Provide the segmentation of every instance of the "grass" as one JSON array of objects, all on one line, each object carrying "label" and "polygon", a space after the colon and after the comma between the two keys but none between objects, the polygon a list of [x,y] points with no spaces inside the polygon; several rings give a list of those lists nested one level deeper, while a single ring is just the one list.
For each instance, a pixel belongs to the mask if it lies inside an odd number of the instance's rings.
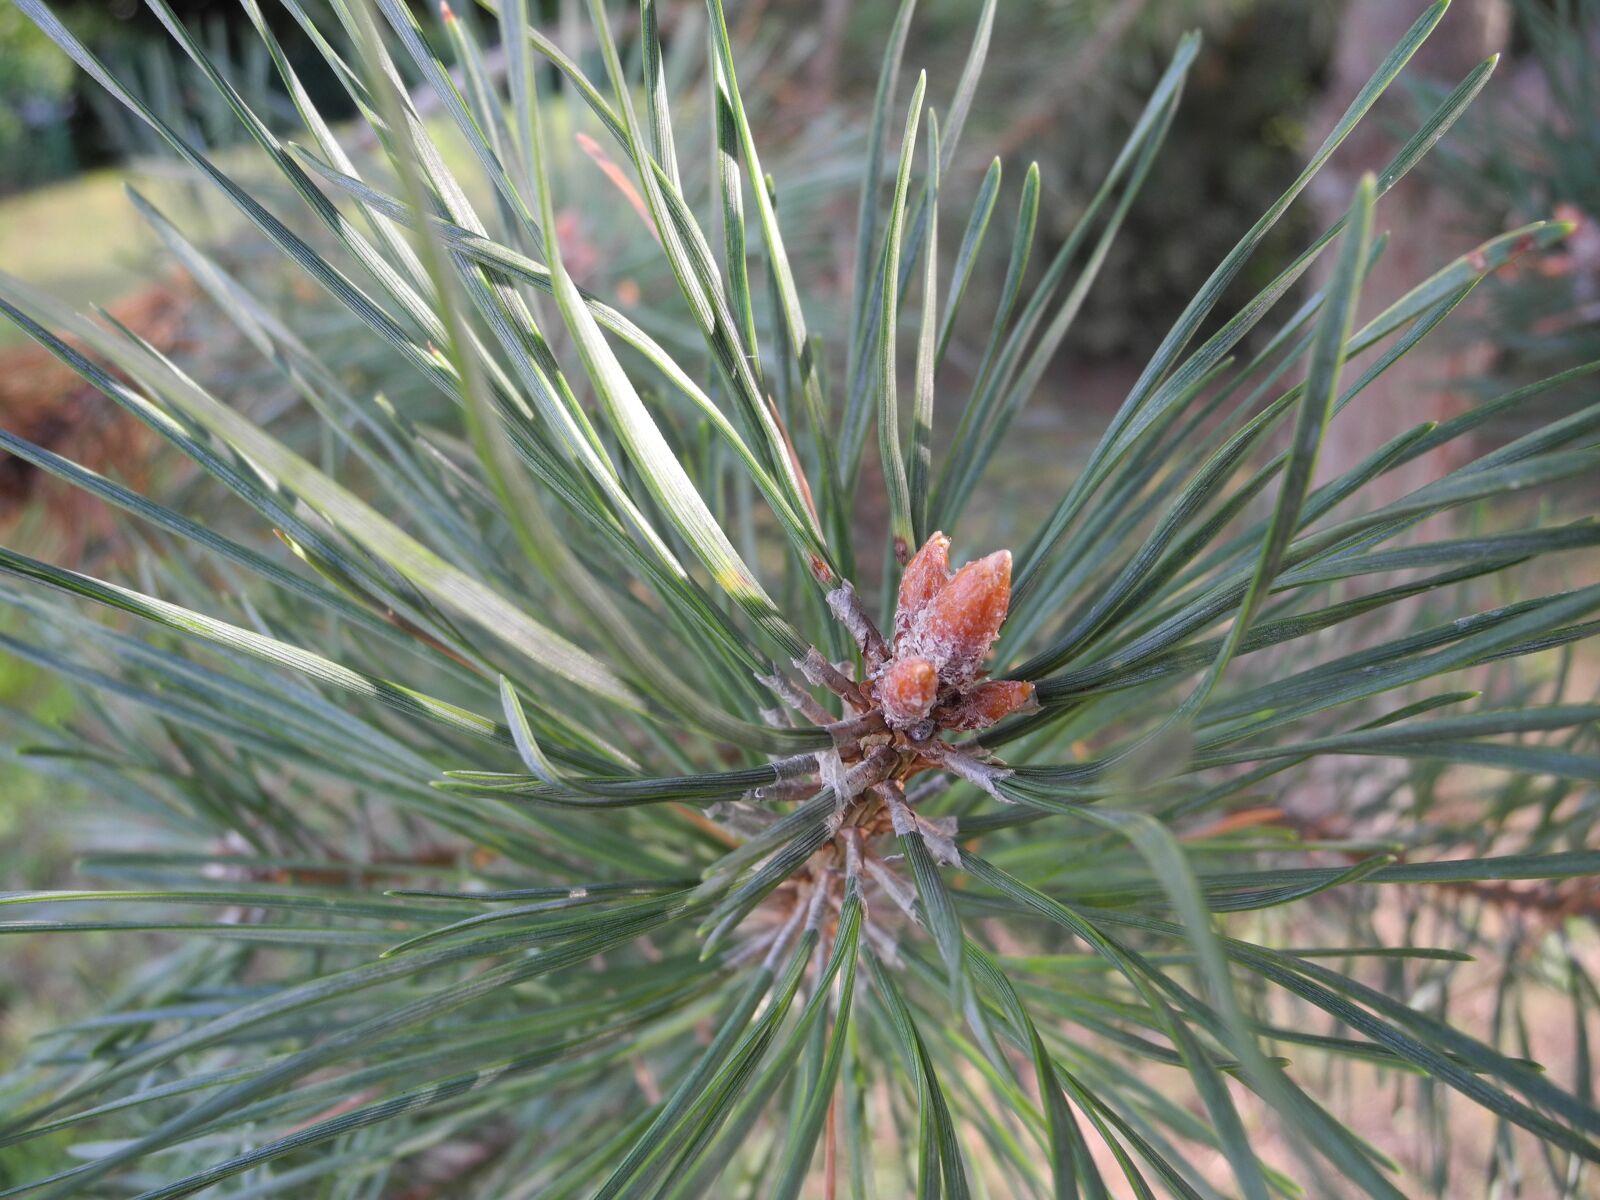
[{"label": "grass", "polygon": [[[161,208],[199,234],[202,243],[223,245],[223,233],[237,233],[245,224],[196,184],[194,178],[164,159],[147,159],[85,172],[66,180],[0,198],[0,261],[7,271],[77,309],[108,304],[151,280],[150,260],[161,251],[161,243],[126,194],[130,185],[156,200]],[[213,158],[236,178],[256,179],[271,168],[255,146],[236,146],[218,151]],[[432,117],[424,122],[450,169],[461,170],[469,163],[469,152],[444,118]],[[29,341],[14,323],[0,321],[0,349]],[[570,145],[562,149],[567,169],[578,151]],[[354,201],[341,200],[341,208],[351,215],[360,207]],[[481,187],[473,185],[474,199],[482,200]]]},{"label": "grass", "polygon": [[[0,258],[12,272],[41,286],[75,306],[111,300],[142,281],[141,264],[157,241],[127,202],[123,187],[126,173],[118,167],[92,171],[72,179],[0,199]],[[0,346],[25,341],[20,331],[9,323],[0,329]]]}]

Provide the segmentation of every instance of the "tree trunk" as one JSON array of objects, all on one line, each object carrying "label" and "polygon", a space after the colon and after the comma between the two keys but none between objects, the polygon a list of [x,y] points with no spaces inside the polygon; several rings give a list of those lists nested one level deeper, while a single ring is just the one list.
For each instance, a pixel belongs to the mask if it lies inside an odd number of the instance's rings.
[{"label": "tree trunk", "polygon": [[[1383,443],[1423,421],[1441,419],[1459,410],[1462,400],[1460,386],[1485,367],[1489,348],[1451,344],[1448,323],[1374,382],[1329,431],[1321,462],[1324,479],[1351,467]],[[1393,189],[1378,207],[1374,229],[1390,233],[1387,249],[1365,283],[1360,317],[1374,315],[1442,266],[1471,248],[1475,240],[1467,214],[1419,168]],[[1348,0],[1338,36],[1329,84],[1312,122],[1318,135],[1332,127],[1379,63],[1415,20],[1422,6],[1393,0]],[[1486,57],[1505,48],[1511,17],[1508,0],[1456,0],[1406,70],[1453,86]],[[1407,101],[1394,88],[1375,113],[1362,122],[1308,191],[1323,224],[1341,216],[1363,171],[1380,171],[1399,147],[1392,130],[1415,128],[1416,116],[1406,111]],[[1452,460],[1429,455],[1378,480],[1378,499],[1400,496],[1448,468]],[[1327,271],[1334,257],[1326,254],[1320,268]],[[1448,456],[1454,451],[1447,446],[1435,454]]]}]

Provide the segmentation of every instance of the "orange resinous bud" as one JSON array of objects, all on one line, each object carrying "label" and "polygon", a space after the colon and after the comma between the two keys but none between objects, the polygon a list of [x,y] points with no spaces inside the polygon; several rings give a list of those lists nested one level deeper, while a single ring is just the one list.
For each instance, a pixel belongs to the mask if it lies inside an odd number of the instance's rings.
[{"label": "orange resinous bud", "polygon": [[950,581],[948,562],[949,539],[943,533],[935,532],[907,564],[900,583],[893,633],[894,644],[898,644],[933,597]]},{"label": "orange resinous bud", "polygon": [[886,717],[892,725],[901,726],[914,723],[926,717],[937,697],[939,678],[934,664],[923,658],[912,657],[895,660],[878,679],[874,691]]},{"label": "orange resinous bud", "polygon": [[[970,563],[952,575],[949,569],[949,538],[935,532],[908,562],[900,584],[889,661],[873,671],[867,688],[891,727],[907,731],[933,717],[929,729],[979,730],[1035,703],[1032,684],[1004,680],[980,684],[981,667],[1007,615],[1010,600],[1011,554],[1003,549]],[[926,730],[912,733],[917,739],[929,736]]]},{"label": "orange resinous bud", "polygon": [[935,662],[944,681],[955,683],[969,678],[977,671],[1005,620],[1010,601],[1011,552],[1002,550],[966,565],[926,603],[912,627],[905,649]]},{"label": "orange resinous bud", "polygon": [[942,709],[939,718],[939,726],[948,729],[970,731],[985,729],[1015,713],[1035,708],[1034,686],[1031,682],[1014,680],[995,680],[980,684],[962,696],[947,710]]}]

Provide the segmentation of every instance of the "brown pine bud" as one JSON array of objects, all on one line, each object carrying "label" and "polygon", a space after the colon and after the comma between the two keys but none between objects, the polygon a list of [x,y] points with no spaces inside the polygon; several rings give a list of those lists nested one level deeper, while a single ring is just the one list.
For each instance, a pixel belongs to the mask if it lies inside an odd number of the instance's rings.
[{"label": "brown pine bud", "polygon": [[907,648],[936,662],[943,680],[956,683],[972,676],[986,656],[1006,616],[1010,599],[1011,553],[1002,549],[966,565],[926,603],[911,633]]},{"label": "brown pine bud", "polygon": [[875,683],[874,694],[890,724],[899,727],[914,724],[927,716],[937,696],[939,678],[934,664],[926,659],[913,657],[894,661]]},{"label": "brown pine bud", "polygon": [[895,645],[911,629],[917,617],[924,609],[929,601],[949,582],[948,552],[950,541],[942,532],[934,532],[906,565],[900,584],[893,633]]},{"label": "brown pine bud", "polygon": [[984,729],[1015,713],[1028,711],[1036,707],[1034,686],[1031,682],[1011,680],[995,680],[980,684],[962,696],[947,709],[942,709],[937,718],[940,727],[955,730],[972,731]]}]

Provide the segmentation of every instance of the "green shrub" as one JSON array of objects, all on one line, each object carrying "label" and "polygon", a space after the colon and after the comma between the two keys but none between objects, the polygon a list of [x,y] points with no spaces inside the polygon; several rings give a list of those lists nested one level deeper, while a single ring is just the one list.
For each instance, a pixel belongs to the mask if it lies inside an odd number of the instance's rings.
[{"label": "green shrub", "polygon": [[[1581,913],[1599,771],[1595,706],[1564,701],[1573,647],[1594,630],[1600,585],[1548,592],[1557,551],[1593,549],[1600,526],[1559,520],[1560,484],[1594,472],[1599,404],[1488,452],[1400,499],[1375,500],[1387,471],[1476,431],[1528,389],[1315,474],[1326,425],[1496,268],[1565,232],[1544,222],[1495,238],[1355,323],[1377,201],[1449,129],[1490,73],[1475,69],[1328,229],[1231,318],[1214,311],[1227,285],[1443,14],[1429,7],[1281,199],[1231,250],[1174,325],[1079,470],[1005,515],[985,510],[1005,439],[1073,323],[1172,119],[1196,45],[1183,40],[1094,199],[1034,287],[1023,282],[1043,199],[1035,173],[1004,190],[998,173],[946,230],[937,187],[975,95],[993,4],[954,85],[900,77],[901,9],[871,124],[853,291],[843,299],[804,291],[779,232],[786,182],[762,170],[718,0],[708,4],[715,147],[706,162],[680,155],[652,2],[642,4],[635,79],[598,0],[590,0],[597,54],[569,58],[503,3],[504,90],[463,13],[426,38],[402,0],[330,0],[326,24],[300,15],[364,117],[354,132],[323,124],[250,0],[245,3],[302,114],[304,145],[279,140],[217,73],[212,80],[286,184],[252,195],[121,88],[36,0],[19,6],[178,152],[430,393],[403,404],[355,389],[255,293],[267,270],[236,276],[136,195],[164,242],[305,404],[297,418],[4,278],[0,308],[212,480],[180,512],[4,433],[3,447],[127,510],[145,531],[122,584],[0,550],[6,597],[30,628],[0,645],[81,685],[83,710],[68,728],[16,721],[16,752],[121,816],[82,864],[99,889],[6,896],[8,934],[157,934],[148,965],[106,985],[105,1013],[64,1027],[5,1078],[4,1146],[74,1144],[32,1194],[421,1196],[990,1195],[1219,1195],[1414,1193],[1358,1119],[1385,1079],[1441,1124],[1450,1094],[1491,1113],[1498,1133],[1475,1164],[1579,1193],[1600,1132],[1582,1033],[1597,1001],[1576,925],[1512,944],[1483,912]],[[626,172],[679,291],[631,315],[575,283],[560,231],[570,180],[549,173],[548,127],[574,127],[580,102]],[[1502,1011],[1484,1041],[1448,1020],[1450,972],[1490,946]],[[1526,997],[1579,1031],[1571,1066],[1532,1062]],[[997,312],[958,321],[968,273],[994,261],[1008,280]],[[400,84],[417,77],[443,97],[448,136],[419,118]],[[1440,1131],[1421,1186],[1456,1195]],[[817,341],[807,320],[837,304],[846,347]],[[1280,305],[1324,252],[1335,259],[1325,287]],[[367,128],[384,156],[366,171],[343,147]],[[202,71],[207,55],[157,0],[152,5]],[[889,577],[876,597],[854,590],[858,562]],[[1010,237],[983,237],[1006,190]],[[1012,556],[985,541],[992,528],[1020,529]]]},{"label": "green shrub", "polygon": [[72,80],[71,65],[55,52],[49,41],[14,6],[0,9],[0,159],[6,166],[0,177],[0,193],[55,177],[71,166],[71,149],[61,130]]}]

